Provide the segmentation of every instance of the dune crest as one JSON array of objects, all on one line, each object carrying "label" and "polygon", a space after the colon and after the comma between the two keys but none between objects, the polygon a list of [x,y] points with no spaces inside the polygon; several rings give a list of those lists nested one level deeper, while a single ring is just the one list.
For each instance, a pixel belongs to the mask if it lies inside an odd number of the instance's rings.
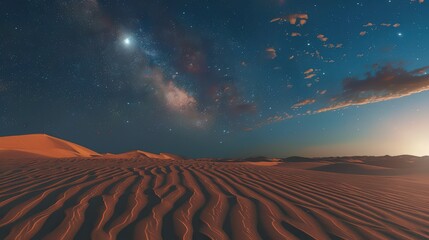
[{"label": "dune crest", "polygon": [[152,159],[171,160],[185,160],[181,157],[173,154],[167,153],[163,153],[157,154],[139,150],[135,150],[137,151],[132,151],[119,154],[108,154],[104,155],[105,157],[110,158],[122,158],[126,159],[135,158],[148,158]]},{"label": "dune crest", "polygon": [[88,157],[101,156],[98,153],[82,146],[57,138],[44,134],[29,134],[31,135],[8,136],[4,137],[0,137],[0,158],[3,159],[7,158],[10,159],[43,158],[59,158],[82,157]]}]

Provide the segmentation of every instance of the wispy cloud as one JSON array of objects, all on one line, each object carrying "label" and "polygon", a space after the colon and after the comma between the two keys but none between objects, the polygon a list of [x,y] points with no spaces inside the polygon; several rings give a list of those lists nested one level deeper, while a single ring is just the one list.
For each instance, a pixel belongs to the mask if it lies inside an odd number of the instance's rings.
[{"label": "wispy cloud", "polygon": [[269,125],[279,122],[294,118],[292,117],[294,116],[287,113],[283,113],[285,114],[279,114],[271,116],[259,122],[253,126],[251,127],[245,128],[244,131],[252,131],[259,128]]},{"label": "wispy cloud", "polygon": [[300,108],[305,106],[310,105],[316,102],[316,100],[314,99],[308,99],[301,101],[293,105],[291,108]]},{"label": "wispy cloud", "polygon": [[326,107],[316,110],[315,113],[318,113],[330,111],[352,106],[362,105],[390,100],[412,95],[429,90],[429,74],[425,71],[429,70],[429,66],[424,67],[411,71],[407,71],[401,67],[394,67],[390,65],[387,65],[378,70],[374,75],[367,73],[366,79],[348,78],[343,81],[343,93],[333,99],[333,103]]}]

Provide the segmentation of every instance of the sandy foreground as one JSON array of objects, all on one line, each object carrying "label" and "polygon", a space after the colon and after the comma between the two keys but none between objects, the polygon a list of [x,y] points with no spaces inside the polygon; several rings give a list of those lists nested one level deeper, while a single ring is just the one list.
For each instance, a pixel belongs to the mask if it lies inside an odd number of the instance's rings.
[{"label": "sandy foreground", "polygon": [[128,158],[97,157],[91,158],[0,160],[0,239],[239,239],[429,239],[429,172],[419,166],[419,171],[401,170],[398,165],[415,163],[407,160],[392,162],[393,166],[379,166],[384,162],[367,162],[360,160],[335,161],[331,160],[278,162],[240,162],[205,160],[157,160],[146,157]]}]

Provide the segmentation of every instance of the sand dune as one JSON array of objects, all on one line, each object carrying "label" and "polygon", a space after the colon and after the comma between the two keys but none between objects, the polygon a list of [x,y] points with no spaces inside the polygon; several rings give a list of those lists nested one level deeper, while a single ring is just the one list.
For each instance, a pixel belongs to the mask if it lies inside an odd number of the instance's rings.
[{"label": "sand dune", "polygon": [[0,160],[0,239],[202,239],[429,239],[429,179],[428,175],[389,176],[345,174],[291,168],[266,164],[260,166],[247,163],[207,161],[201,160],[155,160],[144,156],[130,159],[104,158],[37,159],[24,161]]},{"label": "sand dune", "polygon": [[149,158],[154,159],[173,160],[183,160],[183,158],[179,156],[172,154],[167,153],[163,153],[157,154],[143,151],[139,150],[135,150],[137,151],[133,151],[119,154],[111,154],[105,155],[105,157],[112,158],[122,158],[126,159],[135,158]]},{"label": "sand dune", "polygon": [[6,137],[0,137],[0,159],[9,159],[38,158],[42,157],[47,158],[58,158],[81,157],[89,157],[98,156],[99,154],[89,149],[67,141],[43,134],[33,134],[31,135],[12,136]]},{"label": "sand dune", "polygon": [[338,173],[358,174],[365,175],[385,175],[394,174],[395,172],[393,169],[384,167],[363,164],[357,163],[359,164],[353,163],[332,163],[334,164],[329,164],[312,168],[311,169],[311,170],[322,171]]},{"label": "sand dune", "polygon": [[186,160],[171,154],[155,154],[142,151],[101,155],[78,145],[45,135],[27,135],[0,139],[0,239],[160,239],[380,239],[429,239],[429,158],[418,158],[413,156],[324,158],[314,159],[295,157],[284,159],[273,159],[261,157],[244,159],[210,159]]},{"label": "sand dune", "polygon": [[47,158],[66,158],[81,157],[85,158],[94,157],[103,157],[109,159],[113,158],[116,159],[147,158],[169,160],[183,160],[183,157],[168,153],[163,153],[157,154],[138,150],[119,154],[101,154],[79,145],[57,138],[44,134],[32,134],[28,135],[12,136],[4,137],[0,137],[0,159],[24,159]]}]

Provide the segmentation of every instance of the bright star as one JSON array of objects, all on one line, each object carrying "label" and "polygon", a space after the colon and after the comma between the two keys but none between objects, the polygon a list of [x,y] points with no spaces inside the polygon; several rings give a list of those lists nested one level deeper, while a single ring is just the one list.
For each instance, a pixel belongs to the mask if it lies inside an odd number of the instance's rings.
[{"label": "bright star", "polygon": [[124,39],[123,42],[126,46],[129,46],[131,43],[131,41],[129,37],[128,37]]},{"label": "bright star", "polygon": [[398,33],[398,36],[401,37],[404,35],[402,33]]}]

